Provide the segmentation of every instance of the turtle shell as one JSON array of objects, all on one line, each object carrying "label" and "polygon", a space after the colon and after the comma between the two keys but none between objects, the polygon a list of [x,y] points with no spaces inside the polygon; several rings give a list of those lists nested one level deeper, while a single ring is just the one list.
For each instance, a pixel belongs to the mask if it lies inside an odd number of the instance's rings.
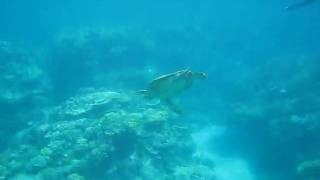
[{"label": "turtle shell", "polygon": [[169,99],[176,96],[191,86],[193,82],[193,73],[189,70],[183,70],[164,75],[161,76],[151,81],[147,87],[148,93],[149,91],[149,96],[158,98],[163,99]]}]

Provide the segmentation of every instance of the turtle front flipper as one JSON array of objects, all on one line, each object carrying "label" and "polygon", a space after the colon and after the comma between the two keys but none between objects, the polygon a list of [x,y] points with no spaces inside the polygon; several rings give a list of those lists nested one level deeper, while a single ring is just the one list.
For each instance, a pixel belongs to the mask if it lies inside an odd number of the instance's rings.
[{"label": "turtle front flipper", "polygon": [[169,109],[176,113],[180,115],[184,114],[183,113],[180,107],[174,102],[170,99],[166,99],[162,101],[166,103],[165,104],[169,107]]}]

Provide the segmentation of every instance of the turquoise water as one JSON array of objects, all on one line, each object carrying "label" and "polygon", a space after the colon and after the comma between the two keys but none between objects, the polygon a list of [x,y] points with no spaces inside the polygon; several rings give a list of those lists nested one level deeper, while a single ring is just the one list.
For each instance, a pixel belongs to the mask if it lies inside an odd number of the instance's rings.
[{"label": "turquoise water", "polygon": [[320,179],[320,110],[319,77],[320,61],[320,1],[271,0],[263,2],[253,0],[231,1],[205,0],[200,2],[191,0],[136,1],[120,0],[116,1],[106,0],[33,1],[1,0],[0,6],[0,179],[19,180],[198,180],[314,180]]}]

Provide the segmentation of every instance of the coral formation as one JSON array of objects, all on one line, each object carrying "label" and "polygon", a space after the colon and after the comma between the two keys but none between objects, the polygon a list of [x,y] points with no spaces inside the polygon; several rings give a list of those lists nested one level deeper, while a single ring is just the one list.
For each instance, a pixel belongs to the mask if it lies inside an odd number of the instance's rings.
[{"label": "coral formation", "polygon": [[0,134],[2,133],[9,137],[5,139],[0,138],[0,151],[10,137],[12,135],[18,131],[26,127],[28,123],[32,121],[32,119],[35,114],[39,115],[41,110],[41,105],[45,104],[44,92],[46,88],[45,85],[45,79],[43,71],[37,66],[35,58],[28,51],[20,49],[9,42],[1,41],[0,44],[0,82],[1,80],[0,89],[0,107],[1,111],[0,116],[1,119],[0,124]]},{"label": "coral formation", "polygon": [[176,168],[175,173],[175,178],[173,179],[180,180],[184,180],[188,179],[193,180],[206,180],[208,179],[213,180],[215,176],[212,169],[209,167],[201,165],[197,165],[199,166],[183,166],[185,167],[180,166]]},{"label": "coral formation", "polygon": [[5,179],[8,173],[7,168],[4,166],[0,165],[0,179]]},{"label": "coral formation", "polygon": [[134,98],[125,93],[120,93],[103,90],[91,90],[69,99],[53,111],[50,120],[32,128],[25,134],[32,134],[34,139],[38,139],[38,143],[28,140],[29,136],[25,137],[16,148],[10,149],[5,159],[6,163],[1,168],[3,176],[10,178],[27,174],[43,179],[64,179],[71,180],[96,179],[97,175],[102,178],[111,179],[156,179],[161,176],[167,179],[214,179],[213,169],[199,164],[193,160],[194,145],[190,135],[190,131],[187,126],[175,125],[169,112],[163,107],[150,108],[142,103],[135,102]]},{"label": "coral formation", "polygon": [[[220,151],[224,154],[235,155],[246,158],[258,172],[265,172],[279,174],[286,178],[290,177],[292,179],[296,178],[296,166],[300,167],[298,171],[304,172],[305,165],[298,165],[301,159],[312,159],[318,156],[318,152],[316,147],[320,147],[319,140],[319,134],[320,124],[318,120],[320,115],[318,109],[320,100],[318,96],[319,83],[318,83],[316,72],[319,67],[316,59],[311,59],[304,58],[290,61],[279,62],[279,59],[267,62],[256,67],[250,67],[256,71],[251,73],[250,77],[243,78],[234,90],[240,92],[233,92],[229,94],[233,97],[227,97],[229,103],[228,108],[228,120],[222,123],[227,126],[227,131],[221,140],[224,144],[228,144],[227,148],[217,145],[216,150]],[[246,84],[251,84],[250,88]]]},{"label": "coral formation", "polygon": [[[105,179],[126,179],[147,180],[151,179],[212,180],[215,176],[213,162],[202,163],[192,155],[197,148],[189,134],[211,124],[221,126],[224,130],[211,140],[205,143],[209,154],[212,150],[218,156],[244,159],[258,179],[319,179],[319,132],[320,128],[319,97],[319,59],[311,59],[308,54],[297,57],[293,55],[276,55],[274,59],[262,48],[260,54],[243,56],[242,52],[249,52],[250,46],[238,49],[243,42],[232,36],[220,41],[232,46],[231,49],[216,43],[219,37],[212,37],[212,29],[182,27],[175,29],[144,31],[135,31],[131,29],[95,29],[75,31],[59,36],[53,44],[45,47],[42,56],[5,41],[0,41],[0,110],[0,179],[39,179],[50,180],[62,179],[73,180],[94,179],[98,176]],[[183,99],[184,108],[188,114],[182,117],[177,117],[160,104],[147,105],[133,93],[127,90],[140,89],[149,79],[165,72],[188,66],[195,68],[205,65],[212,76],[205,82],[200,94]],[[205,59],[214,59],[214,61],[199,61]],[[200,160],[204,162],[211,160]]]},{"label": "coral formation", "polygon": [[317,160],[312,160],[303,162],[298,165],[297,169],[297,173],[302,177],[305,179],[315,180],[320,178],[320,159],[315,159]]}]

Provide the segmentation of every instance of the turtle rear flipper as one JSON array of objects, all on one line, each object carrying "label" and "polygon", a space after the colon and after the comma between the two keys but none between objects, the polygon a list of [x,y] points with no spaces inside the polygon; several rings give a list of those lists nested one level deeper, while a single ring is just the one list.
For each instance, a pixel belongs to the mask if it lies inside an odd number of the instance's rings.
[{"label": "turtle rear flipper", "polygon": [[184,114],[183,113],[180,107],[181,106],[179,106],[174,102],[170,99],[166,99],[164,100],[165,104],[169,107],[169,109],[176,113],[180,115]]}]

